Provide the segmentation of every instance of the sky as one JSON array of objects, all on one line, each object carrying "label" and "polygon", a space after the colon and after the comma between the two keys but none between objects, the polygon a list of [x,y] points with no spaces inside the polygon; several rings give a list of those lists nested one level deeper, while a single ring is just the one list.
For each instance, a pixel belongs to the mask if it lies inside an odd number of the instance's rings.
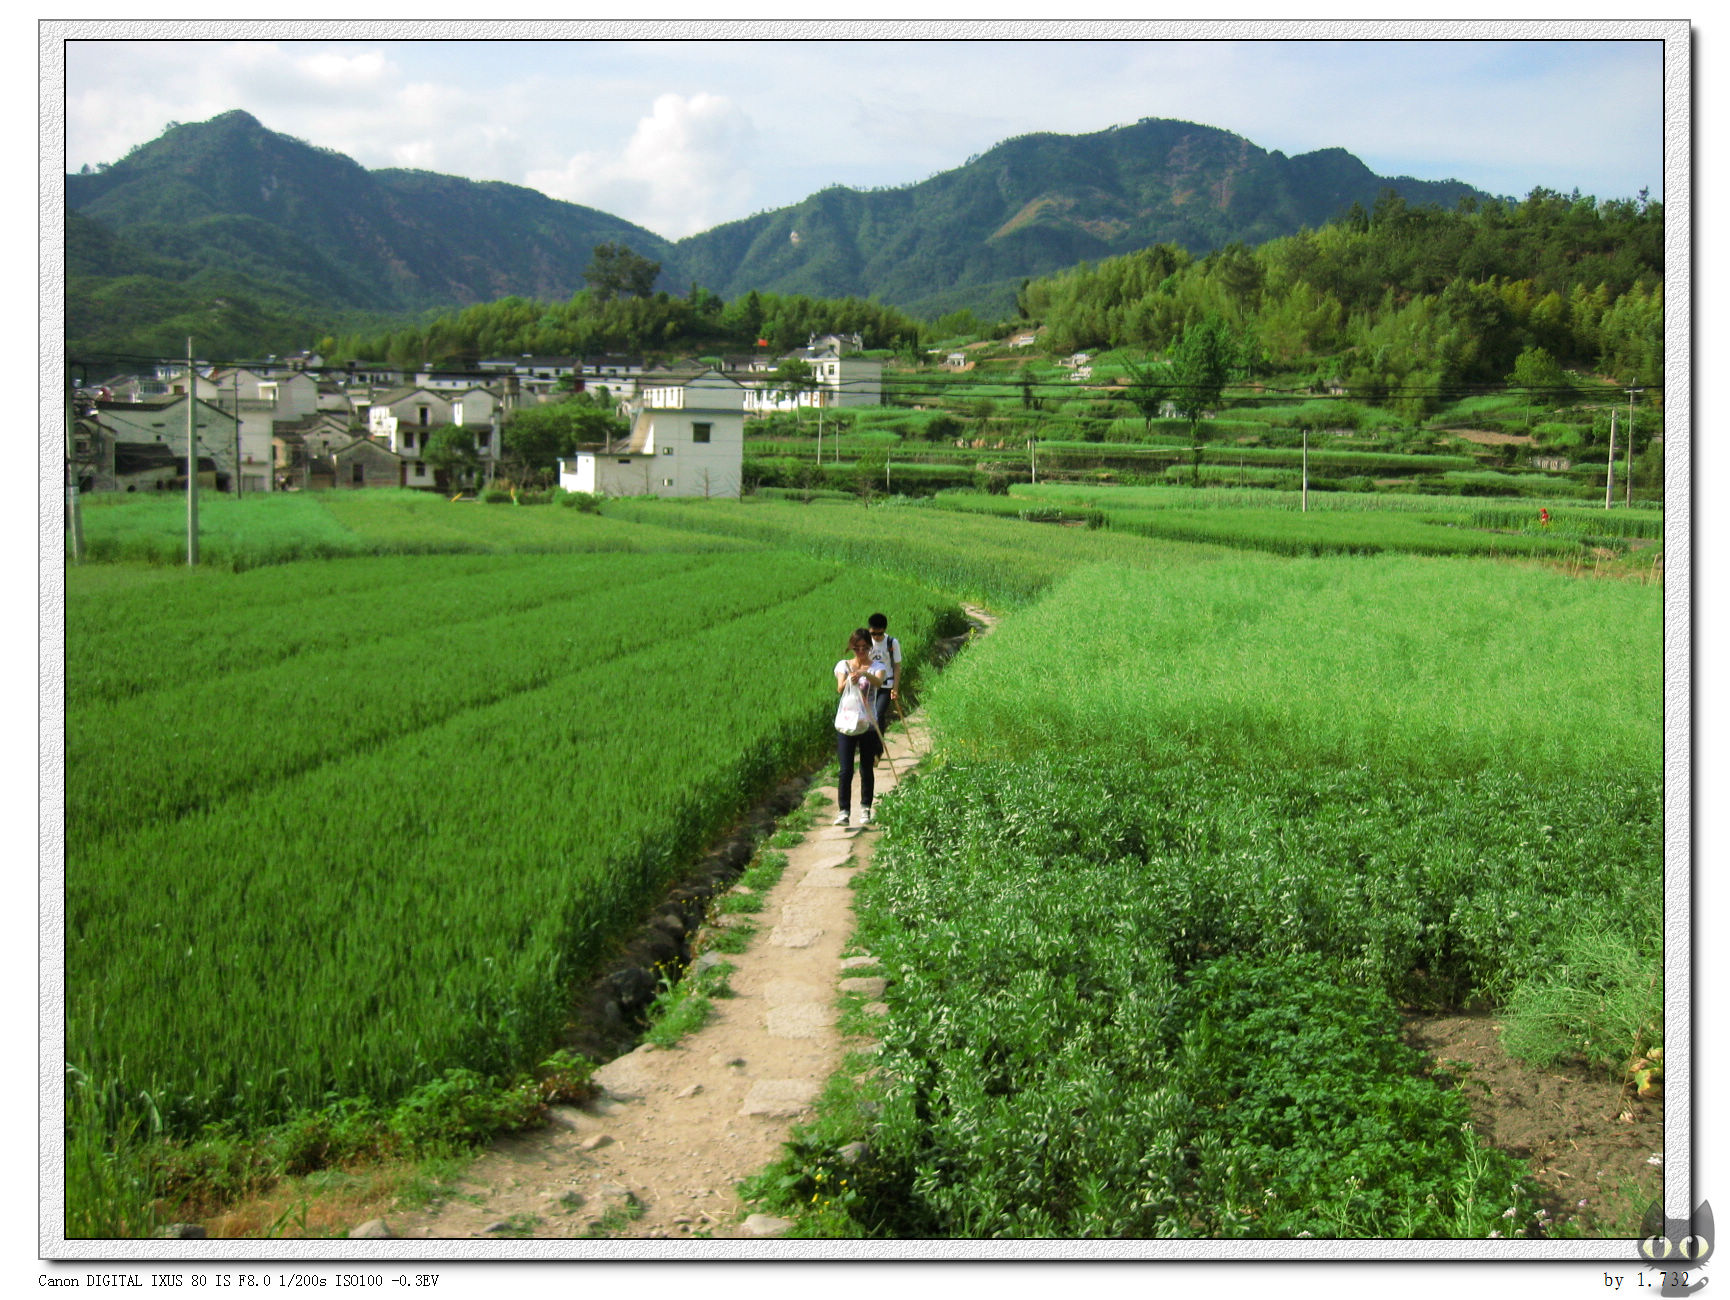
[{"label": "sky", "polygon": [[1538,186],[1614,199],[1664,193],[1662,44],[1651,40],[1268,41],[1264,40],[734,41],[493,40],[70,40],[64,47],[66,168],[113,162],[166,127],[244,108],[268,128],[344,153],[368,168],[409,167],[528,186],[554,197],[605,210],[672,240],[799,199],[833,183],[859,188],[913,184],[1026,132],[1088,133],[1150,117],[1179,118],[1225,129],[1286,155],[1340,146],[1381,175],[1461,180],[1494,194],[1522,197]]}]

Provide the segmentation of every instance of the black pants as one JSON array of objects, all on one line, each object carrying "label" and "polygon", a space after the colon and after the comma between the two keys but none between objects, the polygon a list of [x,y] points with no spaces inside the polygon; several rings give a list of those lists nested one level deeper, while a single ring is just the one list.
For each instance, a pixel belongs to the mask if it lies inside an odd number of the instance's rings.
[{"label": "black pants", "polygon": [[839,810],[844,816],[851,811],[851,785],[857,758],[861,803],[863,807],[872,807],[874,792],[874,773],[872,765],[876,754],[877,738],[872,732],[868,731],[856,737],[837,732],[839,765],[838,794]]},{"label": "black pants", "polygon": [[888,688],[883,688],[877,692],[874,702],[878,731],[885,736],[890,725],[892,704]]}]

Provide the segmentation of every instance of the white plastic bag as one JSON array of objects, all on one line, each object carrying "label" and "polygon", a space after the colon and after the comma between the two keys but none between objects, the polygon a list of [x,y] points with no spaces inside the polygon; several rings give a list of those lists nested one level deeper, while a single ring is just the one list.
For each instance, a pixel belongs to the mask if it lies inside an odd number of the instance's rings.
[{"label": "white plastic bag", "polygon": [[850,683],[848,688],[843,691],[835,719],[835,729],[843,735],[856,736],[871,730],[872,720],[870,709],[859,687]]}]

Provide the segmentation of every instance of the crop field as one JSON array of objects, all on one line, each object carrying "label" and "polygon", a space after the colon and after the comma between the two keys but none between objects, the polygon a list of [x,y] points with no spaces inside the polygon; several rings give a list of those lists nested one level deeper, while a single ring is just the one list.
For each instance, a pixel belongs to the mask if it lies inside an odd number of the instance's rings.
[{"label": "crop field", "polygon": [[[1626,986],[1584,1001],[1621,1008],[1621,1019],[1552,1018],[1516,1030],[1617,1063],[1661,1037],[1661,837],[1660,601],[1653,589],[1457,560],[1296,561],[1247,555],[1235,562],[1161,573],[1079,568],[947,673],[927,694],[941,761],[885,804],[886,840],[862,888],[861,942],[891,975],[871,1162],[846,1168],[853,1189],[840,1231],[895,1236],[1511,1237],[1545,1232],[1529,1170],[1471,1134],[1461,1094],[1429,1078],[1427,1063],[1399,1039],[1397,1004],[1455,1005],[1471,996],[1517,1008],[1552,990],[1558,952],[1614,952]],[[1622,664],[1609,691],[1581,691],[1578,664]]]},{"label": "crop field", "polygon": [[[1153,538],[1216,544],[1294,556],[1364,555],[1393,552],[1427,555],[1582,558],[1595,546],[1623,551],[1629,538],[1654,540],[1661,535],[1661,517],[1631,513],[1608,515],[1558,507],[1549,526],[1542,526],[1536,510],[1487,509],[1479,501],[1427,509],[1319,508],[1301,513],[1282,499],[1296,494],[1214,492],[1210,495],[1186,489],[1098,488],[1041,487],[1019,487],[1009,496],[955,490],[937,494],[928,505],[939,509],[1041,522],[1086,521],[1108,524],[1113,531]],[[1274,505],[1244,503],[1243,496],[1278,497]],[[1312,494],[1311,503],[1329,500],[1331,494]]]},{"label": "crop field", "polygon": [[887,605],[911,655],[925,647],[951,608],[927,587],[783,552],[469,556],[302,561],[233,574],[91,567],[69,572],[66,827],[67,1066],[111,1126],[139,1117],[179,1135],[211,1122],[262,1124],[339,1096],[388,1100],[452,1067],[501,1074],[531,1065],[549,1048],[570,986],[686,862],[776,778],[822,752],[832,701],[825,670],[865,611]]},{"label": "crop field", "polygon": [[[869,1156],[843,1164],[810,1154],[786,1184],[800,1205],[850,1179],[823,1231],[886,1237],[1508,1237],[1546,1232],[1531,1172],[1472,1133],[1463,1093],[1400,1037],[1403,1010],[1493,1008],[1510,1048],[1537,1062],[1575,1055],[1609,1071],[1662,1042],[1662,586],[1582,577],[1555,561],[1592,544],[1662,547],[1662,512],[1555,505],[1543,530],[1533,504],[1399,495],[1292,492],[1044,485],[937,500],[608,501],[602,511],[471,504],[390,491],[205,502],[214,564],[174,568],[178,501],[101,504],[86,515],[93,553],[148,561],[68,567],[66,592],[66,1057],[82,1123],[101,1133],[259,1126],[346,1098],[398,1099],[454,1066],[502,1077],[542,1059],[576,982],[696,854],[775,778],[817,758],[828,739],[828,667],[865,611],[883,607],[915,660],[970,599],[1004,613],[1000,628],[920,687],[936,743],[927,767],[881,803],[882,847],[858,883],[859,941],[889,980],[870,1080]],[[1458,554],[1422,554],[1433,537],[1492,540]],[[1036,524],[1056,512],[1106,526]]]},{"label": "crop field", "polygon": [[[363,492],[273,493],[241,498],[206,491],[199,498],[200,564],[237,570],[293,560],[367,555],[597,551],[652,551],[690,547],[689,535],[665,535],[652,528],[620,526],[597,515],[559,507],[489,508],[475,502],[455,503],[421,491],[376,489]],[[112,499],[85,496],[82,507],[87,559],[97,562],[185,564],[186,510],[183,494],[165,493]],[[729,545],[716,541],[709,550]]]},{"label": "crop field", "polygon": [[[1008,494],[1013,498],[1090,508],[1159,509],[1259,509],[1277,512],[1300,512],[1301,491],[1248,488],[1200,489],[1177,485],[1138,486],[1058,482],[1012,485]],[[1356,512],[1455,515],[1491,511],[1535,525],[1542,498],[1511,507],[1464,496],[1338,491],[1312,494],[1308,498],[1308,512]],[[1578,501],[1566,500],[1551,504],[1585,519],[1598,519],[1608,526],[1618,520],[1635,519],[1651,530],[1636,535],[1661,536],[1662,510],[1637,507],[1631,510],[1598,511],[1582,507]]]},{"label": "crop field", "polygon": [[1230,554],[1226,547],[1166,542],[1075,529],[1029,528],[1016,520],[939,511],[911,502],[889,502],[865,510],[858,503],[820,500],[807,504],[784,500],[709,501],[655,501],[646,499],[612,502],[606,507],[609,517],[654,523],[667,530],[686,529],[703,536],[742,539],[801,551],[838,562],[915,575],[956,597],[1012,609],[1036,599],[1053,580],[1080,564],[1107,562],[1137,568],[1206,565]]}]

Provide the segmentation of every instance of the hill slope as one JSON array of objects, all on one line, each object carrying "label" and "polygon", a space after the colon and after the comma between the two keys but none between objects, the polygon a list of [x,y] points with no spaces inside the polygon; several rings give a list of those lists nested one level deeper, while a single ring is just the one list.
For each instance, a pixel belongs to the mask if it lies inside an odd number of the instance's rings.
[{"label": "hill slope", "polygon": [[683,239],[678,247],[688,275],[728,298],[751,288],[827,296],[872,295],[905,308],[957,288],[998,286],[1166,241],[1200,254],[1234,241],[1252,245],[1328,221],[1357,202],[1370,209],[1383,189],[1395,189],[1408,203],[1453,206],[1463,196],[1487,197],[1461,183],[1380,178],[1342,148],[1289,158],[1214,127],[1151,118],[1127,127],[1079,136],[1036,134],[1007,141],[964,166],[901,190],[867,193],[832,187],[798,204]]},{"label": "hill slope", "polygon": [[396,169],[369,171],[340,154],[267,130],[248,114],[235,110],[203,123],[176,127],[100,174],[67,176],[67,206],[149,252],[250,275],[295,294],[315,295],[328,306],[401,311],[488,301],[512,294],[540,298],[566,298],[582,286],[582,273],[597,243],[620,240],[658,261],[670,245],[652,232],[599,211],[557,201],[523,187]]},{"label": "hill slope", "polygon": [[[1389,187],[1413,204],[1452,204],[1474,190],[1460,183],[1379,178],[1345,150],[1331,149],[1290,159],[1217,128],[1157,118],[1088,135],[1033,134],[1008,141],[954,170],[894,191],[823,190],[798,203],[672,242],[622,219],[517,186],[399,169],[368,170],[341,154],[268,130],[246,112],[232,111],[202,123],[178,125],[102,172],[66,176],[69,338],[145,344],[153,318],[171,306],[177,330],[219,298],[247,297],[275,321],[329,322],[346,313],[405,313],[517,297],[557,301],[579,290],[595,245],[616,241],[663,265],[663,286],[700,284],[729,300],[754,289],[829,298],[857,296],[919,311],[966,305],[1006,315],[1022,280],[1165,241],[1201,253],[1234,241],[1252,244],[1324,222],[1356,202],[1368,207]],[[140,306],[117,317],[113,308],[123,299]]]}]

